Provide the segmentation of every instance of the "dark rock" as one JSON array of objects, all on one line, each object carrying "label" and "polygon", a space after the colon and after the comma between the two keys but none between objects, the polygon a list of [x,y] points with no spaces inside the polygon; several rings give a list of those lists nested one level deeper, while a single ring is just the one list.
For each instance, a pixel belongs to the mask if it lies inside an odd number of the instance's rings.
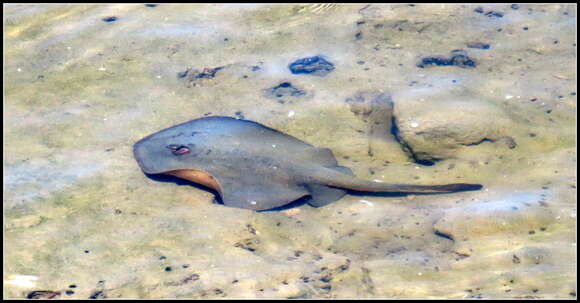
[{"label": "dark rock", "polygon": [[59,292],[45,290],[41,290],[39,291],[33,291],[27,294],[26,297],[28,299],[52,299],[57,297],[61,295],[61,293]]},{"label": "dark rock", "polygon": [[178,79],[184,79],[187,83],[189,88],[190,85],[197,86],[200,81],[211,79],[215,78],[218,71],[219,71],[225,68],[222,65],[221,67],[209,68],[205,68],[201,71],[192,68],[188,68],[184,71],[177,74]]},{"label": "dark rock", "polygon": [[257,238],[248,238],[236,243],[235,243],[234,247],[237,247],[248,251],[253,252],[257,249],[260,242]]},{"label": "dark rock", "polygon": [[476,67],[476,62],[472,59],[465,55],[457,54],[452,57],[450,61],[450,65],[459,66],[457,67],[466,68],[471,68]]},{"label": "dark rock", "polygon": [[417,66],[421,68],[432,65],[441,66],[445,66],[450,65],[450,60],[442,57],[426,57],[421,59],[421,61]]},{"label": "dark rock", "polygon": [[295,61],[288,66],[290,70],[293,74],[310,74],[318,76],[325,76],[334,70],[334,65],[320,56],[313,56],[315,57],[310,57],[299,59]]},{"label": "dark rock", "polygon": [[440,231],[436,229],[434,229],[434,234],[437,236],[453,241],[455,241],[453,237],[453,235]]},{"label": "dark rock", "polygon": [[215,68],[204,68],[203,71],[193,70],[192,68],[188,68],[186,71],[178,73],[178,78],[182,78],[201,79],[209,79],[214,78],[216,74],[219,70],[223,69],[223,67],[217,67]]},{"label": "dark rock", "polygon": [[484,12],[484,10],[481,6],[477,8],[473,11],[480,14],[483,14],[488,17],[492,18],[493,17],[498,18],[502,18],[504,15],[504,13],[500,12],[490,11]]},{"label": "dark rock", "polygon": [[189,67],[187,70],[183,72],[179,72],[177,75],[178,78],[185,78],[189,72],[190,71]]},{"label": "dark rock", "polygon": [[276,98],[291,97],[298,97],[305,96],[306,92],[293,86],[290,82],[283,82],[273,87],[265,90],[265,93],[266,97],[273,98],[278,99]]},{"label": "dark rock", "polygon": [[513,149],[517,147],[517,143],[516,142],[512,137],[509,136],[505,136],[500,138],[496,141],[503,142],[509,149]]},{"label": "dark rock", "polygon": [[469,57],[468,57],[466,52],[462,50],[455,50],[451,52],[451,58],[446,58],[439,56],[426,57],[422,58],[420,62],[417,65],[417,67],[422,68],[433,66],[457,66],[463,68],[473,68],[477,65],[476,61]]},{"label": "dark rock", "polygon": [[93,292],[89,298],[90,299],[103,299],[107,298],[103,290],[98,290],[94,292]]},{"label": "dark rock", "polygon": [[174,286],[179,286],[184,285],[191,282],[194,282],[200,279],[200,275],[195,273],[187,276],[178,281],[174,281],[167,283],[167,285]]},{"label": "dark rock", "polygon": [[202,72],[195,75],[195,78],[200,79],[207,79],[214,78],[217,72],[218,71],[224,68],[222,67],[218,67],[214,68],[204,68],[204,70]]},{"label": "dark rock", "polygon": [[252,234],[256,235],[257,233],[256,234],[256,230],[251,224],[247,224],[246,227],[249,233],[250,232]]}]

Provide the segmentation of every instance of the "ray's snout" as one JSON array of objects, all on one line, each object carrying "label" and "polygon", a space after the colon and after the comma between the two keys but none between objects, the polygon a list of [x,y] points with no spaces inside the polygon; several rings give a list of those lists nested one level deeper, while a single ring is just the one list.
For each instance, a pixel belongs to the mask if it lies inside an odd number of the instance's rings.
[{"label": "ray's snout", "polygon": [[137,142],[133,145],[133,151],[134,157],[141,168],[144,172],[149,174],[154,173],[153,168],[149,161],[146,160],[151,158],[149,154],[148,155],[148,150],[145,138]]},{"label": "ray's snout", "polygon": [[134,156],[142,170],[148,174],[158,174],[181,169],[196,169],[195,164],[192,160],[200,150],[190,140],[183,140],[182,132],[176,133],[166,130],[164,130],[146,137],[140,140],[134,144],[133,149]]}]

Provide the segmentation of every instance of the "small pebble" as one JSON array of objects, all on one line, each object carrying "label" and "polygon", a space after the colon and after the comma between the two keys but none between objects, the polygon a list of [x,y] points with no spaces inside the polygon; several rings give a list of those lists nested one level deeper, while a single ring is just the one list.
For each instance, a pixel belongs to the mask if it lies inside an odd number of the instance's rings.
[{"label": "small pebble", "polygon": [[293,74],[310,74],[323,77],[335,69],[333,64],[327,60],[320,56],[313,56],[315,57],[310,57],[299,59],[290,64],[288,67]]},{"label": "small pebble", "polygon": [[481,42],[471,42],[473,43],[468,43],[467,46],[468,48],[483,49],[490,49],[490,44]]},{"label": "small pebble", "polygon": [[118,20],[118,18],[114,16],[109,16],[111,17],[106,17],[102,19],[102,21],[110,23],[110,22],[114,22],[114,21]]},{"label": "small pebble", "polygon": [[293,209],[288,209],[280,212],[286,215],[291,217],[294,216],[298,215],[301,211],[299,208],[291,208]]},{"label": "small pebble", "polygon": [[360,202],[366,204],[370,206],[374,206],[375,205],[371,202],[366,200],[360,200]]},{"label": "small pebble", "polygon": [[501,18],[505,15],[504,14],[500,12],[488,11],[489,12],[485,13],[485,16],[492,17]]}]

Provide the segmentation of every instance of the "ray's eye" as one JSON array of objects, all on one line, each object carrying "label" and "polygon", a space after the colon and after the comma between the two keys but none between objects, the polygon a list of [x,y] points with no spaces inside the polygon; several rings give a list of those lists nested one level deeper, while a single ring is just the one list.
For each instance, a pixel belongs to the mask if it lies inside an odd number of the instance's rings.
[{"label": "ray's eye", "polygon": [[178,156],[186,154],[190,152],[190,148],[186,146],[182,145],[178,145],[172,144],[165,147],[171,150],[172,154]]}]

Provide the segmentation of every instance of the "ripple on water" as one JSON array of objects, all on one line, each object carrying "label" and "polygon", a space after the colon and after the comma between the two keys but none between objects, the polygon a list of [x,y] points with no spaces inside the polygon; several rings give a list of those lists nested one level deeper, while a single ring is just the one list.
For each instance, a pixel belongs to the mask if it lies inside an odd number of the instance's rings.
[{"label": "ripple on water", "polygon": [[437,221],[434,225],[434,229],[435,233],[443,234],[455,240],[463,240],[468,238],[495,234],[500,232],[517,233],[526,232],[538,228],[544,227],[554,220],[554,215],[546,200],[546,195],[538,193],[524,193],[522,194],[511,194],[495,200],[483,201],[468,205],[455,207],[446,211],[442,218]]},{"label": "ripple on water", "polygon": [[[37,198],[43,198],[57,191],[78,183],[80,180],[95,174],[103,167],[103,163],[84,161],[81,159],[91,159],[86,154],[82,155],[75,155],[75,153],[68,153],[56,156],[56,158],[61,160],[51,161],[44,159],[31,159],[25,162],[5,166],[5,171],[4,188],[6,193],[14,195],[18,199],[5,199],[5,207],[12,207],[29,202]],[[78,159],[73,161],[70,159]]]}]

